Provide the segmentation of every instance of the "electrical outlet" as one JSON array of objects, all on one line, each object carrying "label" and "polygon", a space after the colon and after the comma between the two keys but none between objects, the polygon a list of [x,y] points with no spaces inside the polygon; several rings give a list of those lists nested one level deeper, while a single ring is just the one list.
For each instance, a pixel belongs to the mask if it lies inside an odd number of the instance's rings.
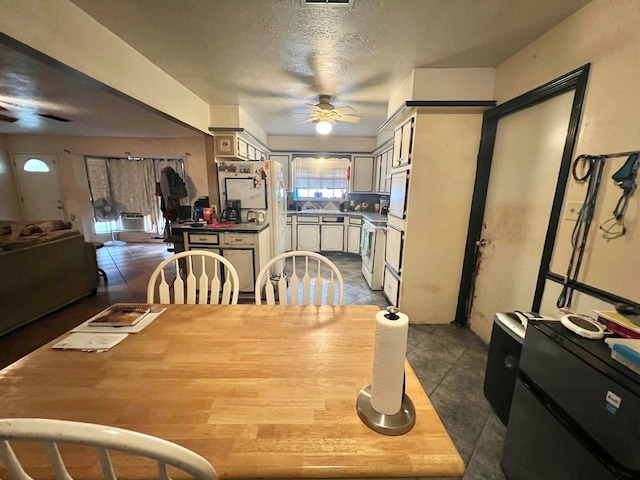
[{"label": "electrical outlet", "polygon": [[577,221],[584,202],[569,202],[565,211],[565,215],[564,216],[565,220],[572,221]]}]

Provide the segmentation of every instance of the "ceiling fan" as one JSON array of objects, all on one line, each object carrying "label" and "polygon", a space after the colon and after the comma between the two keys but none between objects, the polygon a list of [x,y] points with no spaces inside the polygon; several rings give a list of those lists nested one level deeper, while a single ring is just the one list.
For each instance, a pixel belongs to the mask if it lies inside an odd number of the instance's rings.
[{"label": "ceiling fan", "polygon": [[[6,107],[0,104],[0,122],[13,123],[20,119]],[[71,122],[74,121],[60,116],[48,113],[36,112],[32,112],[41,117],[46,118],[60,122]],[[3,102],[7,105],[15,110],[22,110],[23,115],[28,109],[21,105],[7,102]]]},{"label": "ceiling fan", "polygon": [[310,118],[299,123],[305,123],[312,122],[316,124],[316,130],[321,134],[326,134],[330,132],[332,128],[339,121],[351,123],[359,123],[361,119],[359,116],[352,115],[356,110],[350,106],[335,107],[331,104],[329,95],[319,95],[319,104],[305,104],[314,110],[308,114]]},{"label": "ceiling fan", "polygon": [[8,109],[0,105],[0,116],[0,121],[11,123],[15,122],[18,120],[17,118],[12,116],[5,113],[3,112],[8,112]]}]

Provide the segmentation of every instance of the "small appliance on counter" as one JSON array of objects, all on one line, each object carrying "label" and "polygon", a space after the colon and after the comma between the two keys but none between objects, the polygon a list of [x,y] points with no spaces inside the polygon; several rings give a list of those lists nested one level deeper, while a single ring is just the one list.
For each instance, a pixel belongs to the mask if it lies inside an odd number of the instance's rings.
[{"label": "small appliance on counter", "polygon": [[228,223],[241,223],[241,211],[240,200],[227,200],[225,203],[225,207],[222,213],[222,221]]},{"label": "small appliance on counter", "polygon": [[387,198],[381,198],[380,201],[380,214],[382,215],[386,215],[388,214],[389,204],[389,199]]},{"label": "small appliance on counter", "polygon": [[266,219],[266,212],[262,210],[249,210],[247,213],[247,221],[250,222],[255,223],[258,225],[260,225],[264,223]]}]

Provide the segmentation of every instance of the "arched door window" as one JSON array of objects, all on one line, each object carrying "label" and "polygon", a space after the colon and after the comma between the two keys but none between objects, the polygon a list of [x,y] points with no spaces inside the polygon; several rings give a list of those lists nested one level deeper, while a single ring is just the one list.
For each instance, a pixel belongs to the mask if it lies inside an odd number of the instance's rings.
[{"label": "arched door window", "polygon": [[24,165],[24,171],[29,172],[38,172],[45,173],[50,171],[49,166],[43,161],[39,159],[35,158],[30,158]]}]

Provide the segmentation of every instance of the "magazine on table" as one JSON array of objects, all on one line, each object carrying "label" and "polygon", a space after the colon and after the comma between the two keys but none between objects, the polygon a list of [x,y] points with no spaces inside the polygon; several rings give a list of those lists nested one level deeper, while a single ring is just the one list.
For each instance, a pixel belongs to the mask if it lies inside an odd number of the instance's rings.
[{"label": "magazine on table", "polygon": [[94,327],[102,327],[106,326],[115,327],[130,327],[135,325],[145,317],[151,310],[151,306],[147,304],[133,304],[117,303],[106,309],[90,320],[87,325]]},{"label": "magazine on table", "polygon": [[52,346],[53,349],[68,350],[77,350],[95,352],[100,352],[107,351],[125,339],[128,335],[127,333],[119,334],[107,333],[109,334],[93,333],[72,333],[65,338]]},{"label": "magazine on table", "polygon": [[[115,304],[99,313],[89,319],[71,330],[73,332],[100,333],[139,333],[151,323],[167,309],[165,307],[152,306],[144,304]],[[140,306],[144,310],[148,307],[150,307],[148,312],[140,317],[132,323],[103,322],[93,322],[100,318],[113,308],[117,308],[119,305],[134,306]]]}]

